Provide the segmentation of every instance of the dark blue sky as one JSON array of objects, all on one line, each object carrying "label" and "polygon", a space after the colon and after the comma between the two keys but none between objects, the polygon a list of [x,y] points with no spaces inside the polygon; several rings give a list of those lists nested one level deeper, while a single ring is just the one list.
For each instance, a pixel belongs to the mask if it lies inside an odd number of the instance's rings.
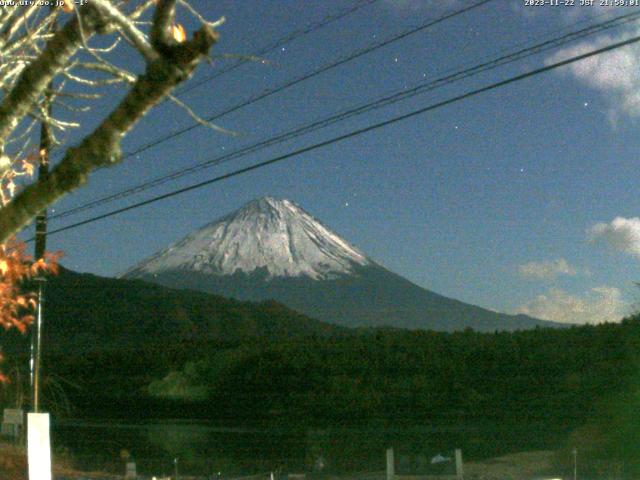
[{"label": "dark blue sky", "polygon": [[[521,311],[562,321],[613,319],[631,311],[640,258],[639,137],[640,91],[640,47],[631,47],[496,90],[340,143],[196,191],[50,237],[49,250],[63,250],[67,267],[112,276],[193,230],[259,196],[268,195],[292,199],[381,264],[438,293],[500,311]],[[200,162],[349,107],[498,55],[519,45],[575,29],[576,22],[595,21],[622,13],[619,9],[588,7],[526,7],[523,0],[498,0],[367,55],[218,120],[220,126],[240,133],[234,137],[199,128],[109,169],[93,173],[88,186],[55,205],[59,212],[148,179]],[[182,96],[201,115],[210,115],[361,48],[473,2],[458,0],[381,0],[265,56],[266,63],[250,62]],[[540,66],[559,58],[637,34],[637,25],[632,25],[564,47],[565,51],[543,54],[347,121],[115,203],[50,224],[52,229],[310,144]],[[295,31],[354,5],[354,1],[230,1],[194,0],[193,5],[208,18],[227,17],[214,53],[248,55]],[[125,141],[125,152],[192,122],[184,113],[166,104],[155,109]],[[194,81],[236,61],[218,57],[213,67],[200,66]],[[100,118],[95,112],[85,119],[86,129]],[[135,70],[133,55],[124,62]],[[180,19],[192,28],[184,11]]]}]

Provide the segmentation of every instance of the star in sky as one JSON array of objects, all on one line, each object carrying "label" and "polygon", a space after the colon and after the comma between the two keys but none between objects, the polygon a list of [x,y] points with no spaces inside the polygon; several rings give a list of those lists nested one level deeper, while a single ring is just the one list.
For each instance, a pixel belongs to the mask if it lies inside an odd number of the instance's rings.
[{"label": "star in sky", "polygon": [[[241,204],[266,193],[295,200],[337,230],[351,231],[352,242],[373,253],[392,269],[416,282],[429,277],[428,289],[490,308],[510,311],[544,293],[544,285],[513,285],[503,263],[566,257],[592,267],[594,278],[572,278],[572,289],[587,291],[596,285],[619,286],[637,279],[637,264],[618,265],[600,273],[590,246],[575,249],[591,221],[608,221],[625,212],[633,216],[633,194],[626,183],[640,142],[630,126],[612,131],[607,113],[591,107],[591,98],[600,106],[607,99],[617,99],[618,85],[629,86],[622,99],[633,99],[635,56],[623,49],[599,60],[621,68],[591,68],[589,63],[577,63],[574,69],[538,77],[531,83],[518,83],[492,94],[484,94],[388,127],[380,136],[366,135],[337,144],[327,151],[334,161],[312,163],[313,155],[304,155],[283,181],[281,168],[271,168],[174,200],[106,219],[88,230],[78,229],[52,238],[53,248],[65,250],[74,268],[111,276],[224,213],[237,209]],[[516,48],[522,41],[522,26],[532,38],[549,39],[549,28],[568,28],[564,18],[552,11],[524,19],[520,8],[512,11],[487,5],[485,10],[447,21],[389,49],[373,51],[361,60],[345,64],[234,114],[232,126],[248,135],[270,135],[304,125],[318,117],[342,111],[350,105],[376,99],[393,90],[468,67]],[[416,21],[427,22],[430,11],[404,16],[391,15],[375,1],[370,7],[343,19],[341,23],[299,37],[295,48],[280,44],[268,58],[231,71],[214,84],[224,95],[198,90],[197,107],[206,113],[218,113],[230,98],[247,99],[266,89],[404,29]],[[114,174],[97,173],[84,189],[62,201],[59,211],[135,182],[147,180],[154,158],[169,159],[177,170],[195,163],[193,148],[224,153],[240,147],[245,140],[214,136],[204,130],[163,143],[163,148],[136,155],[136,161],[115,166]],[[249,54],[269,45],[286,30],[294,32],[317,21],[316,13],[329,16],[344,9],[343,1],[318,2],[319,12],[303,10],[291,25],[271,25],[274,37],[248,36],[247,32],[263,30],[266,9],[243,8],[243,2],[228,2],[230,19],[219,47],[222,51]],[[144,142],[184,120],[182,116],[150,115],[134,134]],[[434,95],[433,102],[507,77],[509,72],[495,69],[490,77],[468,78],[463,86]],[[125,221],[139,224],[147,240],[133,245]],[[285,59],[279,53],[287,53],[288,74],[261,64]],[[480,175],[470,180],[462,160],[472,157]],[[585,202],[582,192],[595,189],[602,193],[600,202]],[[493,179],[506,187],[496,196],[483,182]],[[522,228],[510,229],[508,242],[502,241],[516,211]],[[93,230],[92,243],[85,249],[77,249],[78,241]],[[542,195],[560,195],[562,203],[535,202]],[[345,133],[361,126],[353,118],[340,126]],[[352,202],[363,219],[353,226],[350,209]],[[428,218],[428,228],[416,232],[415,218]],[[393,233],[395,242],[389,242],[378,234],[382,227]],[[450,49],[442,40],[459,39],[461,48]],[[407,113],[413,105],[401,104],[392,113]],[[319,137],[300,138],[300,147],[318,141]],[[356,41],[352,46],[340,32],[346,28]],[[374,115],[364,114],[362,126],[377,120]],[[213,19],[217,2],[205,2]],[[552,52],[536,60],[541,65],[553,57]],[[304,188],[307,183],[317,181],[322,188]],[[563,160],[553,171],[549,165],[559,157]],[[455,278],[458,271],[465,271],[464,283]],[[440,258],[423,254],[425,245]],[[537,165],[530,175],[522,165]],[[465,131],[454,121],[464,117]],[[460,256],[459,245],[470,247]],[[357,198],[349,192],[363,188]],[[453,231],[460,242],[449,241]],[[564,84],[570,80],[577,80],[569,89]],[[495,243],[496,255],[487,255]],[[479,201],[485,193],[491,202]],[[309,102],[317,94],[322,101]],[[621,60],[630,60],[623,70]],[[426,121],[430,128],[420,131]]]}]

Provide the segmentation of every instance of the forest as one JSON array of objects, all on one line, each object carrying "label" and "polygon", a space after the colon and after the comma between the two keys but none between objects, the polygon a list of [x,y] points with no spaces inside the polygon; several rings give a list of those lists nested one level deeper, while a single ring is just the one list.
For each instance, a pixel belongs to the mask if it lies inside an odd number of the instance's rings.
[{"label": "forest", "polygon": [[[44,406],[58,417],[166,418],[203,419],[227,425],[292,425],[311,428],[435,425],[446,428],[496,431],[492,449],[484,448],[486,454],[512,450],[581,448],[595,462],[624,462],[628,471],[638,464],[640,439],[636,427],[640,422],[640,315],[615,323],[488,333],[465,330],[452,333],[384,328],[348,329],[314,321],[273,302],[238,302],[195,292],[172,290],[140,282],[63,274],[51,282],[43,364]],[[2,366],[13,382],[1,391],[4,406],[28,403],[28,337],[9,332],[2,337],[6,359]]]}]

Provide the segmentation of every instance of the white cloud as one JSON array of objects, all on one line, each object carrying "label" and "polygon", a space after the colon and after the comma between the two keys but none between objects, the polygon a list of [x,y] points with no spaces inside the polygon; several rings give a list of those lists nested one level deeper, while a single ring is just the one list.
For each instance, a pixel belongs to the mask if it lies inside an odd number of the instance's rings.
[{"label": "white cloud", "polygon": [[[640,69],[640,47],[636,45],[630,45],[576,62],[562,68],[561,72],[568,73],[580,82],[607,95],[611,103],[610,118],[615,121],[622,115],[633,117],[640,116],[640,77],[638,73]],[[627,30],[627,32],[615,38],[605,35],[561,50],[546,59],[546,65],[551,64],[598,49],[637,34],[638,30]]]},{"label": "white cloud", "polygon": [[590,228],[587,233],[591,242],[605,242],[613,248],[617,250],[631,255],[640,259],[640,217],[629,218],[617,217],[610,223],[599,223]]},{"label": "white cloud", "polygon": [[532,261],[518,266],[518,271],[521,276],[528,279],[539,280],[553,280],[560,275],[568,275],[573,276],[577,274],[577,270],[572,266],[563,258],[560,258],[555,260],[548,260],[540,262]]},{"label": "white cloud", "polygon": [[534,317],[563,323],[590,324],[619,321],[624,317],[627,306],[623,300],[620,290],[614,287],[600,286],[592,289],[583,296],[574,296],[560,289],[551,289],[546,293],[517,308],[516,312]]}]

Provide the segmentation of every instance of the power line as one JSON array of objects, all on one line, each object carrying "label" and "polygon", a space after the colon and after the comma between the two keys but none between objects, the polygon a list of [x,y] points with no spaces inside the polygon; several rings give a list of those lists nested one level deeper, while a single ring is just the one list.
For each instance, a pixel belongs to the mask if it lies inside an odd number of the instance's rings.
[{"label": "power line", "polygon": [[[495,0],[481,0],[475,3],[439,17],[417,27],[412,28],[382,41],[366,47],[308,73],[295,78],[235,105],[205,118],[206,121],[211,122],[259,101],[281,92],[296,85],[372,52],[443,22],[477,8]],[[198,122],[194,122],[189,126],[158,138],[130,152],[125,153],[121,159],[125,159],[143,152],[149,149],[190,131],[202,125]]]},{"label": "power line", "polygon": [[134,204],[60,228],[50,231],[50,235],[68,230],[147,205],[190,191],[262,168],[308,152],[322,148],[399,122],[481,94],[576,62],[639,42],[640,36],[636,36],[601,48],[518,75],[509,78],[450,98],[384,121],[373,124],[327,140],[310,145],[250,166],[222,175]]},{"label": "power line", "polygon": [[[312,33],[354,13],[363,8],[378,2],[379,0],[364,0],[364,1],[338,13],[327,16],[318,22],[312,23],[301,29],[295,30],[271,44],[247,56],[236,63],[230,66],[223,68],[215,73],[189,85],[186,86],[175,93],[175,96],[180,96],[206,83],[226,74],[247,63],[289,43],[301,37]],[[168,101],[166,97],[161,103]],[[135,152],[127,155],[127,157],[136,153]]]},{"label": "power line", "polygon": [[402,89],[371,102],[339,112],[294,129],[218,157],[194,165],[190,167],[169,173],[143,183],[56,214],[50,218],[55,219],[63,218],[130,196],[212,166],[218,165],[279,143],[292,139],[354,116],[430,91],[522,59],[556,48],[572,41],[622,25],[640,17],[640,12],[620,16],[528,47],[520,49],[502,56],[427,82],[422,82],[409,89]]},{"label": "power line", "polygon": [[380,0],[367,0],[334,15],[329,15],[319,22],[313,23],[302,29],[294,31],[271,44],[250,55],[250,58],[246,58],[236,63],[187,86],[175,94],[178,96],[182,95],[233,70],[251,61],[251,57],[255,58],[259,58],[293,41],[298,38],[314,32],[363,8],[372,5]]},{"label": "power line", "polygon": [[[347,56],[294,79],[220,112],[206,118],[210,122],[214,121],[223,116],[238,110],[316,76],[385,46],[436,25],[442,22],[468,12],[494,0],[482,0],[475,3],[441,16],[417,27],[410,29],[352,53]],[[195,122],[187,127],[157,138],[138,148],[123,155],[122,160],[138,154],[190,131],[200,126],[200,122]],[[71,211],[66,211],[50,218],[58,218],[69,215]],[[78,207],[83,210],[84,206]]]}]

